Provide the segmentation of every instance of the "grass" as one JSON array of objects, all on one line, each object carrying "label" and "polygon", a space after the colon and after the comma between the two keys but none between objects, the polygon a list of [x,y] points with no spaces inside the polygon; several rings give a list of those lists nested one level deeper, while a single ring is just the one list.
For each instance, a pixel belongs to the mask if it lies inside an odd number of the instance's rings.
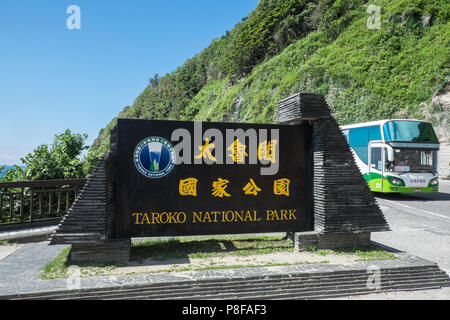
[{"label": "grass", "polygon": [[[149,273],[166,272],[171,272],[224,269],[233,268],[279,266],[283,266],[295,264],[307,264],[313,262],[271,262],[259,263],[255,260],[248,264],[222,265],[216,261],[208,259],[230,256],[241,257],[251,257],[255,255],[260,255],[280,252],[287,253],[293,252],[291,240],[278,236],[219,236],[215,237],[184,237],[165,240],[156,240],[150,239],[136,240],[132,241],[132,261],[142,265],[146,259],[163,262],[170,259],[184,259],[188,262],[192,259],[202,259],[204,263],[198,266],[192,265],[173,265],[167,268]],[[318,263],[329,263],[326,257],[333,254],[344,254],[357,256],[359,260],[373,260],[396,259],[395,255],[380,249],[374,246],[366,248],[339,250],[329,250],[321,249],[311,246],[306,251],[325,258]],[[70,262],[70,246],[63,249],[57,257],[43,268],[41,279],[66,278],[70,276],[69,267],[74,264]],[[106,262],[102,262],[94,264],[79,265],[80,276],[89,276],[104,275],[118,267],[112,263]],[[134,271],[128,274],[135,274]]]},{"label": "grass", "polygon": [[[70,254],[71,246],[67,246],[62,250],[58,256],[44,267],[40,277],[42,279],[66,278],[70,276],[69,268],[71,265],[70,258]],[[100,263],[79,266],[80,270],[81,276],[91,276],[102,275],[106,272],[111,271],[117,267],[110,262],[98,262]]]},{"label": "grass", "polygon": [[322,256],[325,256],[329,254],[351,254],[355,255],[359,257],[358,261],[378,260],[397,259],[397,257],[392,253],[382,250],[375,246],[371,246],[364,248],[352,248],[341,250],[318,249],[313,246],[307,247],[307,251],[315,253]]},{"label": "grass", "polygon": [[8,245],[9,244],[9,240],[7,239],[3,239],[5,240],[0,240],[0,246],[4,245]]},{"label": "grass", "polygon": [[66,246],[60,253],[57,257],[45,266],[44,265],[43,271],[41,275],[41,279],[42,279],[65,278],[69,276],[67,272],[68,270],[69,262],[68,264],[71,246]]},{"label": "grass", "polygon": [[276,252],[292,252],[292,244],[291,240],[280,237],[268,236],[257,237],[239,236],[212,238],[177,238],[163,241],[161,240],[143,240],[133,241],[132,246],[133,248],[132,259],[137,260],[151,258],[154,260],[163,261],[169,259],[192,258],[201,258],[222,257],[228,255],[241,256],[247,256],[259,254],[264,254]]},{"label": "grass", "polygon": [[[132,242],[132,259],[142,265],[144,259],[151,259],[160,261],[164,261],[170,259],[195,259],[193,258],[205,259],[213,257],[222,257],[226,255],[246,256],[276,252],[293,252],[291,240],[278,237],[265,236],[257,237],[239,236],[225,237],[207,238],[198,237],[192,238],[179,238],[167,240],[138,240]],[[69,256],[71,247],[69,246],[64,248],[58,256],[44,267],[40,279],[65,278],[69,277],[68,270],[71,264]],[[101,262],[96,264],[82,265],[80,267],[81,276],[90,276],[101,275],[118,267],[111,262]],[[208,269],[223,268],[223,266],[216,266],[212,262],[208,267],[195,269],[195,270]],[[194,270],[191,268],[180,268],[175,271],[184,270]],[[166,271],[170,272],[175,270],[167,269]]]}]

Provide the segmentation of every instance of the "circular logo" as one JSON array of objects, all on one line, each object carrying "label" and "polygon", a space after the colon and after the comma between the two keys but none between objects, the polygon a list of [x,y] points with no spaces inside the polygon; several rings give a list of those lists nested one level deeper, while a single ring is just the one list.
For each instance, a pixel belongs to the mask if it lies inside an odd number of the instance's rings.
[{"label": "circular logo", "polygon": [[138,171],[145,176],[151,178],[161,178],[168,174],[173,168],[175,164],[175,158],[176,160],[174,149],[171,143],[164,138],[153,136],[145,139],[140,142],[135,149],[134,154],[134,162]]}]

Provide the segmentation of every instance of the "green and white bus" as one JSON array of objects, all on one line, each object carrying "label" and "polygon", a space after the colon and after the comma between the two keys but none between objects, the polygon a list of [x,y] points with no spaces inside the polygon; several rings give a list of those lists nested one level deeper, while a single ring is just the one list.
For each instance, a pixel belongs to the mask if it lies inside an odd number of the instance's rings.
[{"label": "green and white bus", "polygon": [[362,174],[372,191],[387,193],[424,193],[437,192],[439,187],[437,168],[437,152],[439,148],[439,142],[431,123],[417,120],[394,120],[385,120],[342,126],[341,129],[346,137],[356,162]]}]

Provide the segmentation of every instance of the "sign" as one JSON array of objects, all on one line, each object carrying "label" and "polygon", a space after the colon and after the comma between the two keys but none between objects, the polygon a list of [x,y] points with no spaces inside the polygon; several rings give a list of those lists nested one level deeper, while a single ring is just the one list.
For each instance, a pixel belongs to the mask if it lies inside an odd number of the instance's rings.
[{"label": "sign", "polygon": [[114,222],[115,238],[166,236],[308,231],[313,230],[312,197],[312,173],[311,128],[308,124],[296,125],[274,125],[146,120],[118,119],[117,130],[116,204],[117,215]]}]

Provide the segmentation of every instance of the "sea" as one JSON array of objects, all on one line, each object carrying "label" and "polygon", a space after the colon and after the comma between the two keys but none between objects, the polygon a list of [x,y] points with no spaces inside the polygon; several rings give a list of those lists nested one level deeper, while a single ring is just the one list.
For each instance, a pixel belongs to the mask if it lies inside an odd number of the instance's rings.
[{"label": "sea", "polygon": [[11,165],[6,165],[3,171],[0,172],[0,178],[2,178],[5,173],[10,169],[15,169],[15,166]]}]

